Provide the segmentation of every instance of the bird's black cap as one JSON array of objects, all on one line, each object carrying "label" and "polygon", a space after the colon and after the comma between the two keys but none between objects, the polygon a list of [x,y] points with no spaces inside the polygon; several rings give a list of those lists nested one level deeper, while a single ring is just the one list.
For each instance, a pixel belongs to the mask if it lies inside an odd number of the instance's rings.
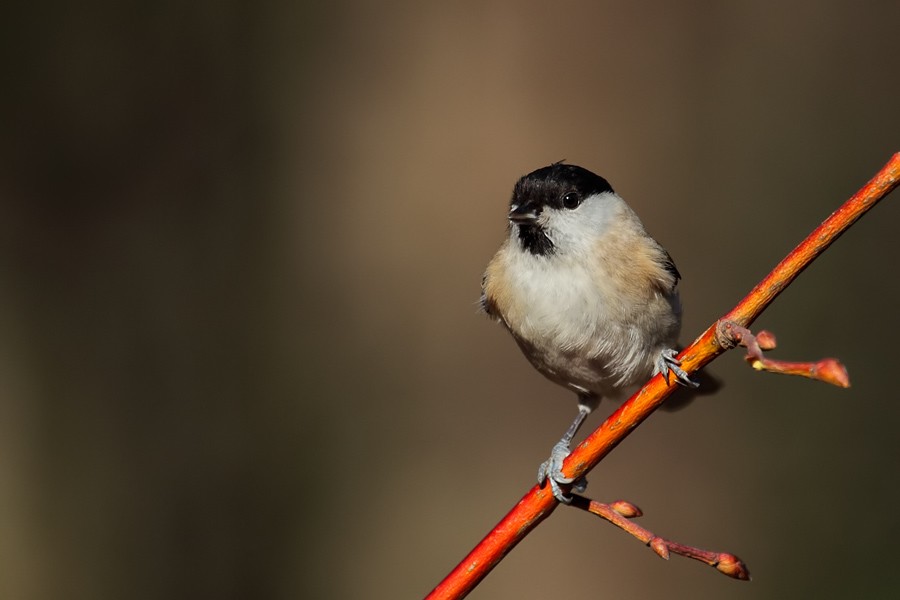
[{"label": "bird's black cap", "polygon": [[580,166],[557,162],[545,167],[535,170],[519,179],[514,188],[511,205],[516,205],[520,207],[526,204],[532,204],[534,209],[545,206],[560,209],[564,208],[563,201],[566,194],[570,192],[575,192],[583,198],[604,192],[613,192],[613,188],[606,179]]},{"label": "bird's black cap", "polygon": [[558,162],[529,173],[518,180],[514,188],[510,206],[509,220],[518,226],[518,237],[525,249],[535,255],[546,256],[554,252],[554,244],[537,220],[545,207],[555,209],[571,209],[576,207],[587,197],[605,192],[614,192],[607,180],[582,167]]}]

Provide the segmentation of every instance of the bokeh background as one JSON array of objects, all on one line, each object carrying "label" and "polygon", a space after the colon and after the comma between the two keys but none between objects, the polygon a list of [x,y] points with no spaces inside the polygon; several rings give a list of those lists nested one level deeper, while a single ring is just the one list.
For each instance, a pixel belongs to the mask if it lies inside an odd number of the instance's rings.
[{"label": "bokeh background", "polygon": [[[92,2],[13,4],[1,20],[0,167],[0,597],[13,599],[180,598],[416,598],[425,595],[532,485],[534,472],[574,414],[574,397],[534,373],[506,333],[476,312],[481,272],[505,233],[506,204],[516,177],[562,158],[604,174],[674,257],[683,276],[686,342],[726,311],[795,244],[900,149],[898,2],[509,2]],[[645,509],[641,523],[668,538],[741,555],[755,579],[742,584],[678,556],[665,563],[624,533],[576,511],[558,510],[502,562],[471,598],[884,598],[898,595],[900,414],[895,384],[900,200],[896,192],[807,271],[756,323],[778,334],[782,359],[838,356],[848,365],[854,387],[840,391],[815,382],[755,373],[733,352],[711,365],[726,389],[681,411],[656,413],[592,473],[589,492],[601,501],[625,497]]]}]

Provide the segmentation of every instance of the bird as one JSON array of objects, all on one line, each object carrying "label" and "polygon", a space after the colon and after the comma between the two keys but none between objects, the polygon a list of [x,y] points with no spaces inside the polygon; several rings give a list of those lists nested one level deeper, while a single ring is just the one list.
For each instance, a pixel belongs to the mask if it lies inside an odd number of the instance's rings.
[{"label": "bird", "polygon": [[648,234],[637,215],[604,178],[580,166],[560,161],[530,172],[515,183],[508,211],[508,234],[486,268],[482,280],[481,310],[506,328],[535,369],[551,381],[577,393],[578,414],[538,471],[538,484],[548,481],[555,499],[567,504],[572,500],[559,486],[569,484],[577,491],[585,490],[586,480],[564,477],[561,466],[581,425],[603,398],[618,398],[627,389],[641,383],[660,372],[669,385],[671,372],[678,384],[693,388],[697,385],[679,365],[676,348],[681,325],[682,309],[677,286],[681,276],[668,252]]}]

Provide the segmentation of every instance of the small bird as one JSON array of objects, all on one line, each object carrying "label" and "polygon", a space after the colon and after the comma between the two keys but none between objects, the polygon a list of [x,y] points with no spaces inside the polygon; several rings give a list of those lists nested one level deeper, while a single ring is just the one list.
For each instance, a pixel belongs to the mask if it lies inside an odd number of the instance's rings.
[{"label": "small bird", "polygon": [[638,217],[605,179],[580,166],[559,162],[536,170],[517,180],[510,203],[508,236],[487,267],[482,282],[481,306],[486,314],[506,326],[532,365],[548,379],[573,391],[578,395],[578,415],[537,473],[540,485],[549,480],[553,494],[560,502],[571,503],[559,484],[573,484],[573,488],[582,492],[587,482],[564,477],[561,470],[572,440],[587,416],[597,407],[602,397],[614,397],[660,372],[669,383],[670,370],[681,385],[697,387],[679,365],[675,348],[681,325],[681,307],[677,286],[680,275],[667,251],[646,232]]}]

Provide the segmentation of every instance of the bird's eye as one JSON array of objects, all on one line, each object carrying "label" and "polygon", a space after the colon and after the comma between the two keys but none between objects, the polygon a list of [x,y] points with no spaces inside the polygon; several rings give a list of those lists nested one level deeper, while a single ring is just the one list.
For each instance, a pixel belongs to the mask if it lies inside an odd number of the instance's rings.
[{"label": "bird's eye", "polygon": [[564,207],[568,209],[573,209],[579,206],[581,202],[581,196],[576,192],[569,192],[563,196],[562,201]]}]

